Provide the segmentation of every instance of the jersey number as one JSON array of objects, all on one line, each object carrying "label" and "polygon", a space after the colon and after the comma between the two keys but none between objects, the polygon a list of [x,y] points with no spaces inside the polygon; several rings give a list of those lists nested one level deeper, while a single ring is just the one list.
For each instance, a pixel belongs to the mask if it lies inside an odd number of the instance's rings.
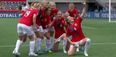
[{"label": "jersey number", "polygon": [[29,16],[30,12],[31,11],[26,11],[26,13],[24,15],[25,17]]}]

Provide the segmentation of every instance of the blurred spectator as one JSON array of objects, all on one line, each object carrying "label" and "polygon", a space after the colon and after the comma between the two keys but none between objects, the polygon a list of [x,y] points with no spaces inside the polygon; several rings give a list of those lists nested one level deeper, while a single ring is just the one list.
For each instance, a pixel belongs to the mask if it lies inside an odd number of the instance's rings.
[{"label": "blurred spectator", "polygon": [[30,7],[25,3],[22,5],[22,10],[25,11]]},{"label": "blurred spectator", "polygon": [[1,1],[0,4],[0,10],[17,10],[19,7],[20,6],[26,2],[15,2],[5,1]]}]

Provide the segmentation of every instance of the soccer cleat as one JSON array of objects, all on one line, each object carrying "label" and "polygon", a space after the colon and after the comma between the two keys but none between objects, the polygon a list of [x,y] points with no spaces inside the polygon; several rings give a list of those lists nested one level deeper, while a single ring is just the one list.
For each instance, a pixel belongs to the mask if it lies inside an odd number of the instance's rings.
[{"label": "soccer cleat", "polygon": [[68,52],[65,50],[62,51],[66,54]]},{"label": "soccer cleat", "polygon": [[84,55],[87,56],[88,56],[87,52],[85,50]]},{"label": "soccer cleat", "polygon": [[47,51],[50,53],[52,53],[52,51],[50,50]]},{"label": "soccer cleat", "polygon": [[13,51],[13,55],[16,57],[20,57],[20,53],[15,51]]},{"label": "soccer cleat", "polygon": [[37,57],[38,55],[34,53],[29,53],[29,57]]},{"label": "soccer cleat", "polygon": [[46,53],[52,53],[52,51],[50,50],[46,50]]},{"label": "soccer cleat", "polygon": [[79,52],[79,48],[77,48],[76,51]]},{"label": "soccer cleat", "polygon": [[37,54],[40,55],[44,53],[42,50],[38,50]]}]

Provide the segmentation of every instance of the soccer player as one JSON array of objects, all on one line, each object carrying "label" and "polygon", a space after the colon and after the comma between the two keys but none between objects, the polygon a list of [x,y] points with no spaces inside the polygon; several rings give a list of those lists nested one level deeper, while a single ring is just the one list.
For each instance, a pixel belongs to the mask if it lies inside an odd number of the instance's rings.
[{"label": "soccer player", "polygon": [[65,24],[66,23],[64,17],[63,18],[62,14],[60,10],[54,18],[50,25],[51,26],[55,27],[54,28],[55,33],[54,36],[55,38],[53,47],[53,51],[56,51],[57,53],[58,49],[59,43],[62,38],[64,41],[63,42],[63,50],[66,54],[65,48],[66,46],[65,39],[61,37],[63,36],[62,35],[66,34],[65,33],[65,28],[64,30]]},{"label": "soccer player", "polygon": [[39,10],[38,16],[37,14],[36,20],[37,30],[33,30],[35,34],[36,38],[37,48],[37,54],[40,54],[38,55],[43,54],[42,47],[42,43],[43,35],[42,31],[43,33],[43,29],[41,25],[41,21],[40,18],[41,14],[40,10],[41,12],[41,7],[42,7],[41,3],[37,3],[39,4],[38,10],[39,8],[38,12]]},{"label": "soccer player", "polygon": [[43,28],[43,33],[46,38],[46,52],[51,52],[51,49],[50,51],[51,47],[51,41],[50,34],[48,26],[51,22],[51,18],[50,14],[51,12],[51,8],[50,7],[46,7],[46,8],[41,10],[41,15],[40,19],[42,28]]},{"label": "soccer player", "polygon": [[15,56],[19,56],[20,55],[19,50],[21,46],[26,40],[27,36],[30,40],[29,47],[29,56],[36,56],[38,55],[34,53],[34,50],[35,46],[34,48],[35,44],[34,33],[33,34],[32,28],[35,29],[36,29],[36,24],[35,26],[36,21],[35,23],[36,17],[38,14],[38,8],[37,10],[38,4],[37,3],[33,3],[31,7],[32,8],[29,8],[23,16],[23,17],[20,18],[18,24],[17,25],[17,29],[18,37],[19,37],[16,43],[15,50],[14,48],[13,53]]},{"label": "soccer player", "polygon": [[79,12],[77,8],[75,7],[74,3],[70,3],[69,6],[69,7],[66,12],[70,14],[68,15],[75,18],[78,16]]},{"label": "soccer player", "polygon": [[[76,18],[79,14],[79,12],[77,8],[75,7],[74,3],[69,3],[68,9],[66,11],[65,16],[68,15],[70,15],[66,17],[71,17],[71,19],[72,19]],[[67,40],[66,50],[68,51],[70,44]],[[70,36],[69,38],[71,38]],[[67,21],[67,18],[66,19]]]},{"label": "soccer player", "polygon": [[55,14],[56,16],[59,10],[60,9],[56,8],[56,6],[55,2],[49,2],[51,10],[51,14],[50,14],[52,18],[52,21],[54,16],[55,18]]},{"label": "soccer player", "polygon": [[[57,14],[59,10],[60,9],[56,8],[56,3],[52,1],[49,2],[49,6],[51,9],[51,14],[50,12],[51,20],[52,23],[53,19]],[[51,41],[52,45],[51,43],[51,49],[54,43],[54,28],[52,27],[50,27],[49,32],[50,30]]]},{"label": "soccer player", "polygon": [[69,38],[68,40],[70,43],[71,44],[69,50],[68,51],[68,55],[74,55],[77,49],[78,52],[80,47],[82,49],[83,47],[84,51],[83,51],[85,56],[88,56],[88,53],[87,53],[90,46],[91,40],[87,37],[85,36],[83,32],[82,28],[81,24],[82,26],[82,21],[83,19],[82,18],[84,15],[87,9],[87,3],[86,2],[87,0],[84,1],[84,5],[85,7],[83,9],[82,14],[75,19],[74,18],[74,22],[73,20],[72,22],[69,27],[69,28],[71,32],[72,39],[70,40]]}]

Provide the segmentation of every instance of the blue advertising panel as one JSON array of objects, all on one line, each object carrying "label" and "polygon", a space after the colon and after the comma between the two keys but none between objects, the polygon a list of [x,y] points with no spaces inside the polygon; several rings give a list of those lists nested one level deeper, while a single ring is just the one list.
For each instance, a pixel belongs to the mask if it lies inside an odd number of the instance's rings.
[{"label": "blue advertising panel", "polygon": [[19,18],[20,17],[19,13],[13,12],[0,12],[0,18]]},{"label": "blue advertising panel", "polygon": [[[108,19],[109,17],[109,13],[107,12],[87,12],[87,15],[86,13],[85,18],[90,18],[101,19],[99,18],[104,19]],[[20,18],[20,14],[17,12],[0,12],[0,18]],[[116,19],[116,12],[112,12],[111,17],[111,18]]]},{"label": "blue advertising panel", "polygon": [[[109,12],[89,12],[84,16],[87,18],[95,18],[108,19],[109,17]],[[112,12],[111,14],[111,18],[114,19],[116,19],[116,12]]]}]

